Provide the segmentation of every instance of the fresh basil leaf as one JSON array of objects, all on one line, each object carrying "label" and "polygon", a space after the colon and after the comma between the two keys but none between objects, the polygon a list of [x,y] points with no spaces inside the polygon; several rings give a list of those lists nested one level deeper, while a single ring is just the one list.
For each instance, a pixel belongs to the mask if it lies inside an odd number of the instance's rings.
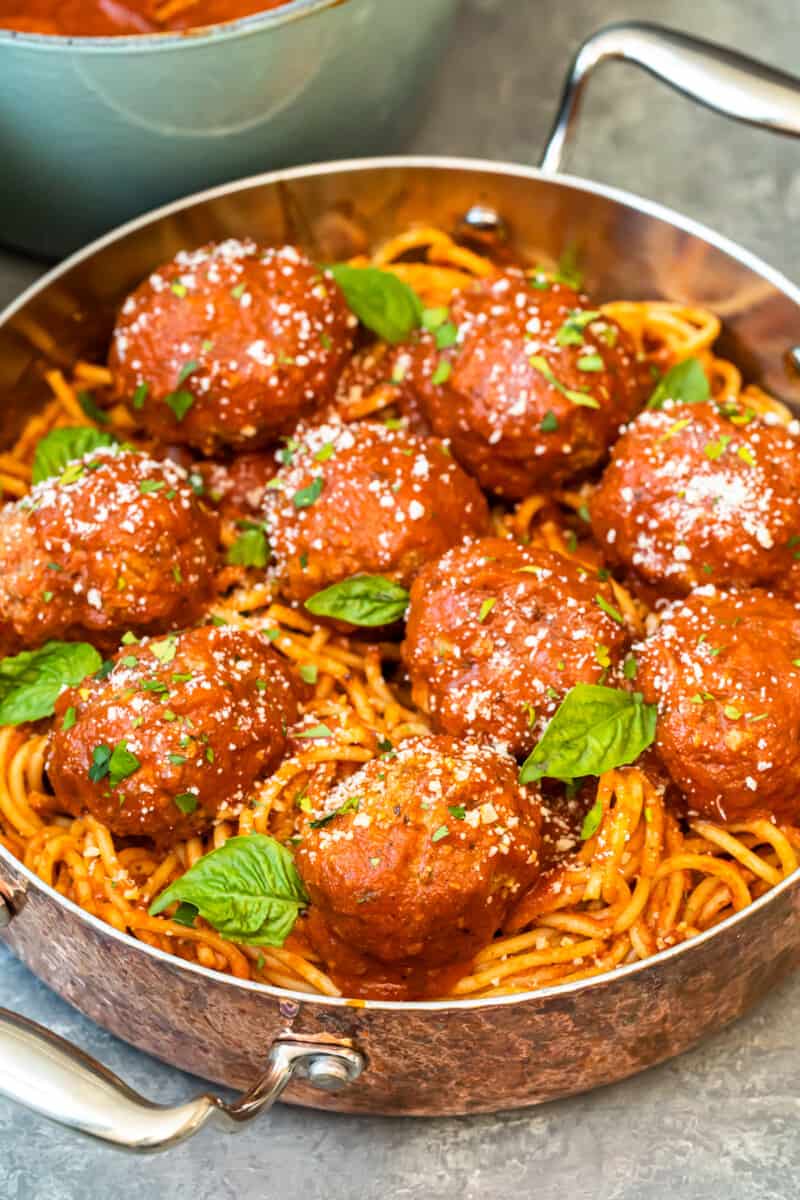
[{"label": "fresh basil leaf", "polygon": [[0,661],[0,725],[14,725],[24,722],[37,720],[52,715],[56,700],[63,688],[76,685],[99,668],[103,659],[89,643],[65,643],[51,640],[37,651],[27,651]]},{"label": "fresh basil leaf", "polygon": [[354,267],[347,264],[334,264],[329,269],[344,294],[347,305],[363,324],[383,340],[395,344],[405,340],[421,323],[423,306],[418,296],[408,285],[392,273],[373,267]]},{"label": "fresh basil leaf", "polygon": [[69,464],[98,448],[114,445],[116,441],[109,433],[90,427],[77,426],[57,428],[50,431],[37,443],[32,469],[32,483],[36,484],[55,475],[61,475]]},{"label": "fresh basil leaf", "polygon": [[289,851],[273,838],[259,833],[231,838],[219,848],[201,858],[154,901],[149,910],[151,916],[158,915],[174,902],[191,905],[226,939],[253,945],[282,946],[294,926],[298,913],[310,902]]},{"label": "fresh basil leaf", "polygon": [[380,575],[359,574],[348,578],[317,593],[305,602],[305,607],[314,615],[334,618],[358,626],[372,627],[390,624],[402,617],[408,605],[409,592],[400,585]]},{"label": "fresh basil leaf", "polygon": [[654,740],[656,725],[656,706],[643,703],[641,693],[631,693],[600,685],[578,684],[568,692],[538,743],[521,768],[519,782],[526,783],[545,777],[568,781],[587,776],[598,776],[608,770],[634,761]]},{"label": "fresh basil leaf", "polygon": [[702,403],[710,398],[710,385],[704,369],[697,358],[691,357],[673,366],[661,379],[652,393],[647,404],[648,409],[661,409],[667,399],[678,403]]},{"label": "fresh basil leaf", "polygon": [[264,532],[260,527],[246,530],[239,535],[227,551],[227,560],[228,564],[260,568],[266,567],[269,555],[269,545]]}]

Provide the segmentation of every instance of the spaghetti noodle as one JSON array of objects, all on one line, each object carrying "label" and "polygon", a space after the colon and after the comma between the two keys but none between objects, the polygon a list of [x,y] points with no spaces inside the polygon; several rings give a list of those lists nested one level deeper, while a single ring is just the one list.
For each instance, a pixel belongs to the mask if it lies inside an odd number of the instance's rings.
[{"label": "spaghetti noodle", "polygon": [[[396,667],[400,652],[396,643],[366,644],[315,624],[305,615],[274,600],[258,572],[229,565],[219,572],[212,614],[230,624],[269,632],[275,648],[295,664],[314,669],[314,693],[303,709],[333,730],[333,737],[293,755],[255,787],[245,806],[221,813],[207,837],[192,837],[167,850],[117,839],[92,815],[70,818],[56,811],[43,771],[47,735],[42,726],[0,729],[0,843],[48,884],[92,914],[144,942],[210,968],[287,989],[325,995],[402,995],[395,982],[326,972],[300,920],[283,948],[259,948],[226,941],[200,919],[193,929],[147,912],[153,898],[205,854],[237,834],[268,833],[284,843],[297,833],[299,796],[320,794],[378,753],[379,744],[428,733],[428,718],[414,707]],[[727,824],[681,819],[665,806],[662,792],[638,766],[607,771],[596,783],[597,828],[582,843],[576,836],[515,909],[505,931],[455,972],[432,972],[416,994],[452,999],[494,997],[587,978],[689,939],[740,910],[799,867],[800,830],[764,819]],[[713,354],[720,321],[706,310],[670,303],[617,301],[602,309],[629,332],[640,355],[663,369],[691,356],[699,357],[718,401],[742,399],[756,411],[768,408],[787,420],[788,413],[757,388],[744,386],[737,367]],[[454,289],[493,272],[493,263],[436,229],[412,229],[384,244],[369,261],[409,282],[427,305],[446,304]],[[493,515],[495,531],[505,537],[541,544],[594,567],[602,561],[583,515],[591,484],[576,489],[528,496],[512,508],[497,507]],[[53,399],[30,420],[14,449],[0,456],[0,487],[7,498],[21,497],[29,488],[33,450],[45,432],[58,426],[93,423],[79,399],[81,389],[93,388],[101,400],[112,379],[105,367],[79,361],[69,373],[55,366],[45,374]],[[360,397],[353,420],[388,409],[395,398],[392,386],[382,385]],[[614,598],[632,627],[643,629],[648,610],[616,582]],[[110,406],[103,426],[140,441],[128,410]],[[48,331],[30,327],[23,331],[47,354]],[[222,536],[230,544],[232,526]]]}]

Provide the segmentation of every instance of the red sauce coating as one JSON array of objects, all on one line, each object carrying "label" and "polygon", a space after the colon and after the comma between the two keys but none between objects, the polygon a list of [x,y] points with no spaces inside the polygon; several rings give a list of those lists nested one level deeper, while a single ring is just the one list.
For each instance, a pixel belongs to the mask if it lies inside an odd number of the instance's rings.
[{"label": "red sauce coating", "polygon": [[687,799],[690,809],[714,819],[733,821],[769,812],[793,821],[800,815],[800,611],[787,600],[760,589],[725,592],[706,586],[663,611],[658,632],[634,649],[638,659],[636,682],[646,701],[659,704],[655,747],[669,773]]},{"label": "red sauce coating", "polygon": [[629,641],[626,628],[599,605],[598,597],[615,612],[612,590],[593,573],[562,556],[542,548],[526,548],[506,539],[488,538],[451,550],[421,570],[412,588],[403,653],[416,703],[430,713],[436,729],[451,734],[486,735],[507,746],[512,754],[530,752],[569,689],[578,683],[599,683],[619,667]]},{"label": "red sauce coating", "polygon": [[280,7],[290,0],[185,0],[181,3],[168,0],[0,0],[0,28],[43,34],[67,36],[108,36],[177,31],[236,20],[245,16]]},{"label": "red sauce coating", "polygon": [[186,471],[169,461],[156,461],[141,453],[100,448],[68,468],[69,483],[54,477],[36,485],[25,499],[0,509],[0,641],[5,652],[38,646],[48,639],[87,639],[103,647],[116,646],[122,632],[157,633],[196,619],[210,598],[217,553],[218,518],[203,505],[187,482]]},{"label": "red sauce coating", "polygon": [[223,516],[233,519],[260,516],[263,511],[268,485],[279,468],[273,453],[254,453],[240,454],[227,461],[206,461],[195,463],[193,469],[203,481],[205,499],[219,510]]},{"label": "red sauce coating", "polygon": [[356,322],[333,278],[323,276],[303,253],[292,246],[263,248],[250,241],[231,240],[190,251],[182,251],[143,282],[121,306],[108,356],[117,396],[127,402],[148,433],[167,443],[185,443],[209,453],[222,446],[253,450],[267,445],[292,429],[300,417],[322,406],[332,395],[342,367],[350,354]]},{"label": "red sauce coating", "polygon": [[[46,768],[60,809],[75,814],[88,810],[119,836],[180,837],[207,827],[220,805],[234,806],[243,800],[254,781],[278,765],[286,745],[286,726],[297,717],[297,689],[284,662],[260,633],[210,626],[124,647],[115,655],[113,671],[103,680],[91,678],[59,697]],[[89,776],[98,746],[114,748],[122,744],[139,765],[118,783],[108,775],[94,782]]]},{"label": "red sauce coating", "polygon": [[[516,764],[512,758],[477,742],[443,737],[427,737],[404,742],[395,753],[370,762],[336,786],[306,824],[296,856],[297,867],[314,903],[336,934],[357,950],[389,963],[413,959],[432,966],[464,959],[488,941],[501,925],[513,898],[537,876],[541,817],[537,791],[518,785]],[[311,825],[343,807],[347,810],[316,829]]]},{"label": "red sauce coating", "polygon": [[516,268],[453,296],[447,321],[458,330],[455,344],[440,349],[441,334],[424,332],[410,357],[409,380],[436,435],[451,438],[454,454],[488,491],[519,499],[539,487],[574,477],[602,460],[621,426],[641,406],[652,383],[636,360],[631,340],[617,323],[590,308],[586,297],[559,282],[533,287],[531,276]]},{"label": "red sauce coating", "polygon": [[632,570],[640,579],[674,595],[703,584],[728,585],[769,584],[788,572],[800,543],[800,439],[795,421],[788,429],[747,412],[743,406],[721,412],[715,403],[665,406],[663,410],[642,412],[618,441],[590,506],[592,528],[608,559]]},{"label": "red sauce coating", "polygon": [[459,467],[443,442],[372,422],[350,425],[333,422],[316,427],[298,430],[286,449],[291,461],[283,466],[267,492],[266,530],[275,559],[274,572],[284,596],[302,601],[321,589],[357,573],[383,574],[407,586],[422,565],[465,537],[482,535],[489,528],[488,506],[477,484]]}]

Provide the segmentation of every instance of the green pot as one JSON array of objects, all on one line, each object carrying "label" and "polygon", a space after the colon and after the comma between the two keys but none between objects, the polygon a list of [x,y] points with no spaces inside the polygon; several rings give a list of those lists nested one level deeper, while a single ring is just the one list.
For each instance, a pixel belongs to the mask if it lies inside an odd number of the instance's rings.
[{"label": "green pot", "polygon": [[225,26],[182,34],[102,38],[56,38],[0,31],[0,242],[45,257],[61,256],[134,215],[198,189],[266,169],[322,159],[387,152],[398,144],[412,127],[419,98],[445,43],[458,0],[295,0],[281,8]]}]

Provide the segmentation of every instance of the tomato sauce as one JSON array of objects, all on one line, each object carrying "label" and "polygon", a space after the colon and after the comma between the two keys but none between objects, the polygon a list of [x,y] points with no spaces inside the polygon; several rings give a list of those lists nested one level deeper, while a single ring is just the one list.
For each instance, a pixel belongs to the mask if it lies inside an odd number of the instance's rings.
[{"label": "tomato sauce", "polygon": [[119,36],[123,35],[173,32],[231,21],[286,5],[290,0],[0,0],[0,29],[61,36]]}]

